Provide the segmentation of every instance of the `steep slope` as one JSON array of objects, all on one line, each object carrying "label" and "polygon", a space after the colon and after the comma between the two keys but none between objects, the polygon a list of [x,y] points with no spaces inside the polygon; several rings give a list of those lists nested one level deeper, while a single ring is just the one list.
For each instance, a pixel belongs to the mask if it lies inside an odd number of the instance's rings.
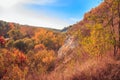
[{"label": "steep slope", "polygon": [[[119,21],[118,17],[117,8],[113,8],[114,7],[116,6],[112,4],[115,4],[113,0],[105,0],[105,2],[103,2],[97,7],[92,9],[84,15],[83,21],[82,19],[80,22],[79,22],[71,26],[73,27],[69,28],[68,33],[72,33],[79,30],[80,29],[81,31],[82,29],[84,33],[85,31],[83,30],[86,30],[87,25],[91,24],[92,25],[97,24],[95,23],[103,24],[101,25],[105,27],[108,26],[112,27],[112,25],[114,25],[116,33],[118,32],[118,21]],[[110,10],[113,9],[112,11]],[[115,10],[115,9],[116,9],[116,13]]]},{"label": "steep slope", "polygon": [[59,59],[63,58],[69,54],[66,53],[70,52],[71,54],[70,49],[72,52],[73,49],[77,47],[77,42],[73,36],[68,37],[70,36],[68,36],[65,41],[63,46],[59,49],[58,53],[58,57]]},{"label": "steep slope", "polygon": [[[102,2],[98,7],[91,9],[88,13],[87,12],[84,16],[83,20],[71,26],[73,27],[69,28],[67,34],[72,35],[76,35],[77,32],[78,34],[81,33],[80,35],[83,35],[81,36],[86,37],[90,36],[90,34],[92,30],[90,30],[90,26],[101,25],[103,28],[103,30],[109,30],[110,35],[112,36],[111,39],[112,41],[113,39],[112,44],[114,45],[114,49],[113,52],[115,56],[116,54],[120,55],[120,18],[119,20],[120,16],[120,8],[119,1],[115,0],[104,0],[104,2]],[[106,29],[107,28],[109,29]]]},{"label": "steep slope", "polygon": [[[69,36],[66,41],[64,45],[59,49],[58,54],[58,58],[61,58],[61,64],[59,64],[55,70],[56,71],[52,77],[54,77],[60,74],[61,73],[63,73],[60,78],[59,80],[61,80],[61,78],[67,80],[119,80],[120,78],[120,61],[115,58],[120,56],[119,54],[117,56],[113,56],[114,52],[114,49],[112,48],[108,50],[104,53],[103,54],[105,55],[95,57],[91,59],[87,54],[85,49],[79,44],[79,40],[78,37],[80,38],[82,37],[79,37],[80,34],[76,36],[76,33],[80,31],[84,37],[88,37],[91,36],[91,32],[90,28],[87,27],[90,25],[92,25],[94,28],[94,25],[98,24],[102,24],[100,25],[103,26],[103,30],[106,30],[106,27],[110,28],[110,33],[111,35],[114,31],[114,35],[116,35],[114,40],[118,41],[119,32],[118,30],[119,24],[119,20],[117,16],[118,16],[118,13],[113,15],[111,10],[112,0],[105,0],[108,1],[107,3],[105,2],[102,3],[97,7],[93,9],[87,13],[85,15],[83,20],[73,25],[69,28],[67,33]],[[116,46],[116,44],[119,45],[118,43],[115,43],[115,45],[117,48],[119,48],[119,46]],[[88,46],[88,47],[92,49],[92,47]],[[99,44],[98,42],[95,47],[97,47],[97,44]],[[115,8],[112,5],[113,9]],[[93,33],[96,34],[97,36],[97,33]],[[50,77],[46,78],[49,79]],[[100,37],[99,35],[98,39]],[[105,34],[107,34],[106,32]],[[76,44],[77,42],[77,46]],[[114,45],[114,43],[111,44],[113,44]],[[117,52],[119,53],[119,51]],[[80,56],[79,54],[80,52]],[[118,57],[117,59],[119,59]],[[71,65],[72,63],[72,67]],[[58,71],[59,73],[57,73]],[[113,11],[114,13],[114,10]],[[98,29],[99,31],[99,28]],[[110,39],[109,40],[110,42]]]}]

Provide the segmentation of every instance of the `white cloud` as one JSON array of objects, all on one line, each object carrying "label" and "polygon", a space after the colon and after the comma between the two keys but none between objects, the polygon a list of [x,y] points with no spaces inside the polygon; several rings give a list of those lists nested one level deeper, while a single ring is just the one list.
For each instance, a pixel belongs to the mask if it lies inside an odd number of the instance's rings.
[{"label": "white cloud", "polygon": [[54,3],[58,0],[11,0],[13,1],[9,0],[0,0],[0,7],[5,8],[7,8],[12,7],[16,5],[27,4],[37,4],[42,5]]},{"label": "white cloud", "polygon": [[70,23],[66,20],[62,20],[64,19],[57,18],[48,14],[45,14],[45,13],[41,11],[40,13],[35,13],[35,12],[25,8],[23,5],[24,4],[35,4],[44,5],[52,3],[53,3],[57,0],[11,0],[13,1],[9,0],[3,0],[2,2],[1,0],[0,7],[0,20],[3,20],[11,22],[16,22],[22,24],[31,25],[45,27],[49,27],[53,28],[62,29],[64,27],[68,26]]},{"label": "white cloud", "polygon": [[44,5],[54,3],[58,0],[29,0],[29,3],[32,4],[37,4]]},{"label": "white cloud", "polygon": [[13,1],[9,0],[0,0],[0,7],[5,8],[11,7],[19,3],[21,0],[11,0]]}]

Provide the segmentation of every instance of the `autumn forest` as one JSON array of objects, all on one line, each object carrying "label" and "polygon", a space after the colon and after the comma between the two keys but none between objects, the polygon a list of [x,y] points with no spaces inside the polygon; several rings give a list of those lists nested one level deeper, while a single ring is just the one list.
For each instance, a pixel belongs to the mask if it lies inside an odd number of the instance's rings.
[{"label": "autumn forest", "polygon": [[95,8],[91,9],[90,11],[85,14],[83,20],[67,27],[62,30],[47,28],[31,26],[18,24],[19,23],[8,22],[0,20],[0,80],[120,80],[120,0],[103,0],[103,1],[100,5]]}]

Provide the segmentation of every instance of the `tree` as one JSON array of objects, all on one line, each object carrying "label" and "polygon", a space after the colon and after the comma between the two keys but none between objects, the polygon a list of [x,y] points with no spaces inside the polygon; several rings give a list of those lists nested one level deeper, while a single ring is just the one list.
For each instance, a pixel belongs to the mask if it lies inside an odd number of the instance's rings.
[{"label": "tree", "polygon": [[10,28],[11,29],[15,28],[14,23],[10,23],[8,24]]},{"label": "tree", "polygon": [[5,45],[5,40],[1,35],[0,37],[0,47],[6,46]]},{"label": "tree", "polygon": [[110,15],[109,15],[111,22],[111,34],[113,34],[117,36],[113,36],[114,40],[115,40],[114,47],[114,54],[115,56],[118,52],[118,50],[120,54],[120,0],[104,0],[104,2],[108,5],[109,9],[108,7],[110,13],[112,14]]},{"label": "tree", "polygon": [[[91,22],[93,24],[99,23],[102,24],[103,27],[108,27],[109,25],[110,29],[112,38],[114,41],[113,40],[114,45],[113,43],[114,49],[114,56],[116,56],[119,51],[120,54],[120,0],[103,0],[104,2],[98,7],[94,9],[90,12],[92,14],[90,15],[89,16],[89,20],[90,18],[89,22]],[[88,18],[88,15],[87,16]]]},{"label": "tree", "polygon": [[16,40],[14,43],[14,47],[20,50],[21,51],[25,52],[27,47],[25,46],[27,46],[21,38],[20,40]]},{"label": "tree", "polygon": [[10,29],[9,25],[7,25],[9,24],[3,21],[0,21],[0,35],[6,37],[7,33]]},{"label": "tree", "polygon": [[13,39],[9,39],[6,43],[5,46],[8,48],[12,48],[14,45],[14,40]]},{"label": "tree", "polygon": [[26,48],[25,52],[29,52],[29,50],[33,50],[33,49],[35,45],[35,43],[33,39],[27,38],[26,38],[22,39],[22,40],[26,46]]},{"label": "tree", "polygon": [[26,38],[17,40],[13,43],[13,47],[14,47],[20,50],[21,51],[25,52],[26,53],[30,50],[34,48],[34,44],[35,45],[33,40],[28,38]]},{"label": "tree", "polygon": [[24,80],[25,79],[25,75],[27,75],[24,73],[28,71],[26,68],[28,64],[28,61],[27,56],[20,51],[16,49],[9,50],[9,51],[5,49],[3,49],[2,51],[1,49],[0,60],[0,79],[3,80]]},{"label": "tree", "polygon": [[45,30],[44,29],[40,31],[35,33],[34,40],[35,40],[37,44],[43,44],[46,48],[50,50],[53,50],[57,51],[63,43],[64,42],[63,39],[64,41],[64,36],[59,33],[55,33],[51,31]]},{"label": "tree", "polygon": [[38,44],[34,46],[34,51],[36,52],[46,49],[46,47],[42,44]]},{"label": "tree", "polygon": [[53,66],[53,63],[55,59],[55,52],[52,50],[48,50],[44,49],[44,50],[39,51],[31,56],[32,57],[30,61],[31,61],[30,64],[31,69],[38,72],[39,73],[45,73],[50,70],[51,66]]},{"label": "tree", "polygon": [[90,30],[90,35],[85,37],[84,36],[80,44],[82,45],[86,52],[92,55],[97,55],[104,54],[106,50],[107,51],[109,48],[110,50],[112,40],[111,35],[109,29],[109,27],[103,28],[101,24],[97,24],[93,25],[89,25],[88,27]]},{"label": "tree", "polygon": [[9,37],[15,40],[22,39],[24,36],[23,32],[22,34],[20,30],[16,29],[11,29],[8,33]]}]

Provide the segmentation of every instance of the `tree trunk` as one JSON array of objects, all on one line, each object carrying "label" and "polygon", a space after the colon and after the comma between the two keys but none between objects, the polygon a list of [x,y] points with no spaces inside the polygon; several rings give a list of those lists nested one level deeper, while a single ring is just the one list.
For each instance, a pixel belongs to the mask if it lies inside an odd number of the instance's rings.
[{"label": "tree trunk", "polygon": [[118,19],[119,17],[118,26],[118,49],[120,55],[120,1],[118,1]]},{"label": "tree trunk", "polygon": [[117,46],[116,43],[117,45],[116,41],[116,37],[114,35],[115,32],[114,27],[115,27],[114,24],[114,18],[113,17],[114,15],[112,10],[112,15],[111,26],[112,26],[111,31],[112,37],[113,35],[113,40],[115,41],[114,46],[114,57],[117,53]]}]

